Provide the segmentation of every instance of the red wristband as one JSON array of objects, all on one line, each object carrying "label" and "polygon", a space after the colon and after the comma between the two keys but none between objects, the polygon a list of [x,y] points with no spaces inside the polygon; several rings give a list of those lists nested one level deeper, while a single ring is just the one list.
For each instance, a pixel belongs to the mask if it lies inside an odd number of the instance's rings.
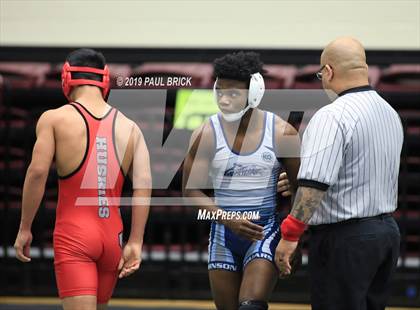
[{"label": "red wristband", "polygon": [[301,235],[303,234],[307,227],[307,225],[303,222],[297,219],[291,215],[289,214],[287,218],[282,222],[281,227],[282,239],[289,241],[297,241],[299,240]]}]

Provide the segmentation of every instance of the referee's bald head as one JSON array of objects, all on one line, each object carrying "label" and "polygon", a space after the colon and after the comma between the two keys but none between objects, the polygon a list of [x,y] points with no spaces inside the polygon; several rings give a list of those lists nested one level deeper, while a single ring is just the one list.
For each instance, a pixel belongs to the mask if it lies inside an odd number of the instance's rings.
[{"label": "referee's bald head", "polygon": [[351,37],[341,37],[336,39],[327,45],[324,50],[321,56],[321,63],[324,64],[328,63],[332,65],[336,70],[344,73],[350,71],[359,70],[363,72],[367,71],[366,57],[364,48],[361,43],[357,40]]},{"label": "referee's bald head", "polygon": [[368,84],[368,69],[364,47],[359,41],[351,37],[340,37],[329,43],[322,52],[320,62],[322,66],[327,66],[325,74],[326,78],[323,78],[323,83],[325,88],[338,88],[338,90],[344,86],[349,87],[351,83],[362,84]]}]

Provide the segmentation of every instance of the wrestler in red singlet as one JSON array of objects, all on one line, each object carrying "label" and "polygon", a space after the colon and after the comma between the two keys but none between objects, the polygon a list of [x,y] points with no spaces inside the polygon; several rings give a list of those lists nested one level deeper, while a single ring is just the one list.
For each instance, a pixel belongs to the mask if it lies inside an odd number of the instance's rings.
[{"label": "wrestler in red singlet", "polygon": [[[58,290],[65,310],[102,310],[106,308],[118,278],[127,277],[140,267],[144,230],[148,215],[151,189],[151,180],[148,150],[142,134],[137,124],[105,102],[109,89],[109,71],[102,54],[90,49],[80,49],[73,52],[68,56],[62,72],[63,91],[70,103],[43,113],[38,121],[36,131],[37,137],[25,179],[22,198],[22,211],[20,227],[15,244],[17,258],[23,262],[30,262],[29,250],[32,240],[31,225],[42,200],[49,171],[54,159],[59,177],[59,191],[53,240],[54,248],[54,261]],[[119,210],[121,193],[125,175],[129,176],[133,184],[132,217],[130,234],[126,244],[122,247],[122,234],[123,228]]]},{"label": "wrestler in red singlet", "polygon": [[[115,150],[115,144],[113,140],[113,124],[117,115],[117,110],[113,107],[103,118],[97,118],[92,115],[79,103],[72,103],[72,105],[83,118],[87,126],[88,140],[85,156],[79,167],[68,175],[59,179],[59,194],[54,235],[55,268],[60,297],[66,297],[89,293],[97,295],[98,303],[104,303],[110,298],[117,278],[117,269],[121,254],[122,231],[123,229],[119,211],[119,198],[121,194],[124,179]],[[80,200],[87,196],[87,204]],[[92,200],[95,196],[97,201]]]}]

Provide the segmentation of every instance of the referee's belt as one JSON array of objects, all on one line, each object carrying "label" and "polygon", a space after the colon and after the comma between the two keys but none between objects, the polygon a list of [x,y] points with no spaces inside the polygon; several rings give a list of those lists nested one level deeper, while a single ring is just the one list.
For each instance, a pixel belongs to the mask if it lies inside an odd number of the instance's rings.
[{"label": "referee's belt", "polygon": [[332,229],[340,226],[344,226],[362,222],[367,221],[381,219],[381,220],[387,218],[392,217],[392,213],[381,213],[383,214],[375,215],[377,216],[358,218],[354,218],[334,223],[326,224],[314,225],[310,225],[309,230],[312,232],[316,232],[327,229]]}]

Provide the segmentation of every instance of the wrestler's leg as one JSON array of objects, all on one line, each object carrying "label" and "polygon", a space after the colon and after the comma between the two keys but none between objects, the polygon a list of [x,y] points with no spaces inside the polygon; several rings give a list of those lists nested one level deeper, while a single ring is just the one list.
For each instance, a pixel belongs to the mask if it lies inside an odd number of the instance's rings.
[{"label": "wrestler's leg", "polygon": [[210,284],[214,301],[216,306],[217,310],[238,310],[238,300],[241,278],[241,273],[225,270],[217,269],[215,270],[210,270],[209,272]]},{"label": "wrestler's leg", "polygon": [[256,300],[254,301],[263,301],[268,302],[268,301],[275,286],[278,278],[278,273],[273,263],[265,259],[254,259],[246,265],[244,271],[239,294],[239,302]]}]

